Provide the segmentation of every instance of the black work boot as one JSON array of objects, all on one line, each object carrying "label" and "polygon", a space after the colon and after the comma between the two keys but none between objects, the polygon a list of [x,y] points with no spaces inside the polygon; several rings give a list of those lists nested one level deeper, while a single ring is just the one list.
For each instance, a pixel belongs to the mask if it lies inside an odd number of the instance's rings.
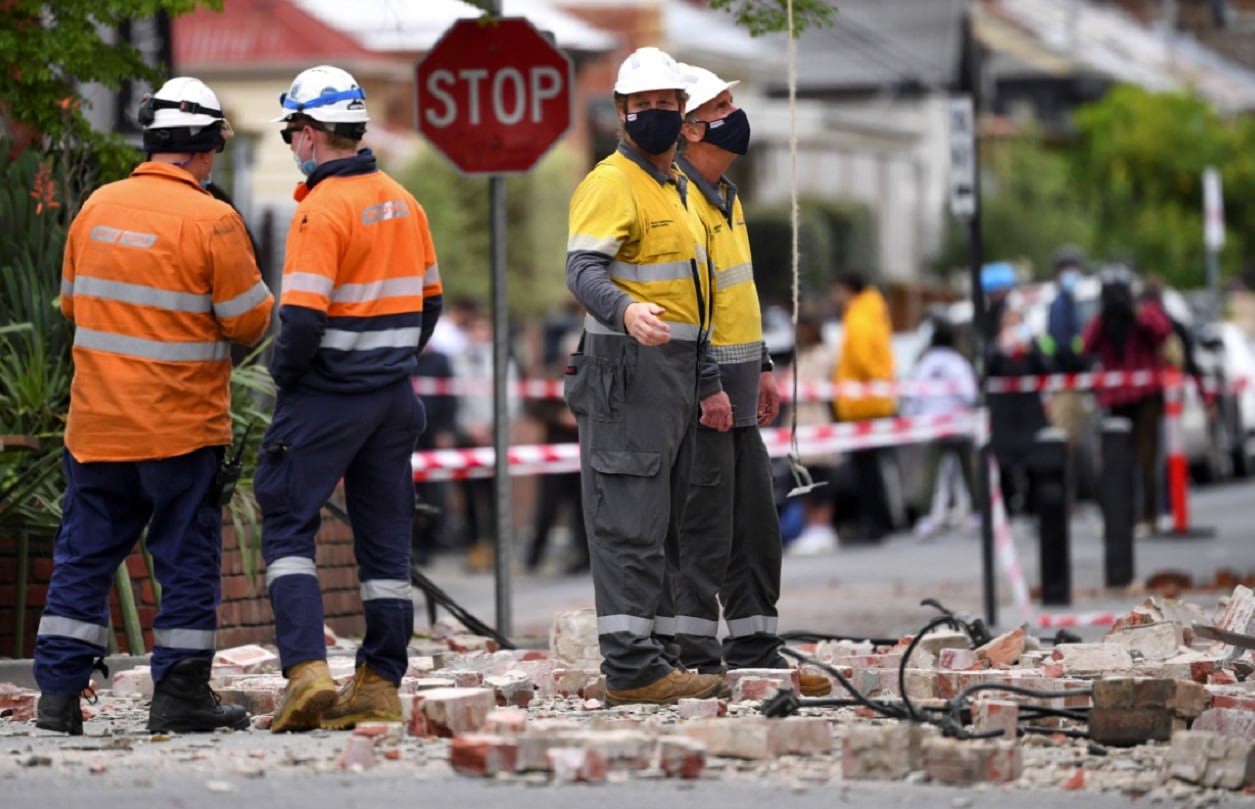
[{"label": "black work boot", "polygon": [[41,693],[37,703],[35,724],[37,728],[75,735],[83,735],[83,722],[80,701],[80,694],[55,694]]},{"label": "black work boot", "polygon": [[212,732],[218,728],[245,729],[249,727],[249,715],[242,706],[221,704],[218,696],[209,686],[211,660],[202,658],[188,658],[180,661],[171,666],[164,678],[155,684],[154,693],[150,708],[148,730],[152,732]]}]

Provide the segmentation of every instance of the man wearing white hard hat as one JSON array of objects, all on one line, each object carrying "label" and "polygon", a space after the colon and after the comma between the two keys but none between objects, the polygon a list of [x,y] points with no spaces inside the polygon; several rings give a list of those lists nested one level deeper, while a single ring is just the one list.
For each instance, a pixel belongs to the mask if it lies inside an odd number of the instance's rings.
[{"label": "man wearing white hard hat", "polygon": [[[279,313],[281,326],[269,367],[277,387],[273,419],[264,437],[253,486],[263,517],[262,548],[281,664],[288,683],[271,728],[273,732],[351,728],[364,721],[402,721],[398,686],[408,666],[407,647],[414,625],[410,592],[410,530],[415,508],[411,463],[415,443],[426,424],[425,412],[411,385],[419,353],[430,337],[441,309],[442,287],[425,211],[404,187],[379,170],[371,150],[359,148],[368,120],[365,93],[349,72],[324,64],[301,72],[282,96],[281,135],[305,179],[296,189],[298,204],[288,232]],[[366,633],[358,652],[355,676],[338,695],[327,666],[322,597],[315,562],[319,511],[342,479],[353,533]]]},{"label": "man wearing white hard hat", "polygon": [[[751,129],[746,112],[736,106],[731,91],[737,84],[700,67],[680,65],[688,80],[689,101],[682,131],[682,150],[676,162],[689,180],[690,201],[704,224],[715,291],[710,352],[733,408],[733,429],[721,432],[703,425],[697,429],[693,484],[690,488],[680,544],[680,570],[677,586],[677,637],[684,666],[712,674],[727,668],[785,668],[789,662],[778,652],[782,642],[777,633],[783,543],[775,505],[771,463],[758,428],[774,422],[780,404],[770,356],[764,343],[747,228],[737,189],[725,173],[737,156],[747,153]],[[801,674],[802,694],[815,697],[828,693],[831,684],[820,674]],[[728,634],[721,645],[718,635],[721,602]]]},{"label": "man wearing white hard hat", "polygon": [[720,430],[731,427],[731,409],[715,369],[699,377],[699,368],[709,336],[711,299],[702,226],[693,213],[688,183],[672,164],[685,106],[685,80],[673,58],[654,47],[637,49],[620,65],[613,98],[625,133],[615,152],[592,169],[571,199],[566,274],[569,289],[588,312],[579,350],[568,359],[564,396],[579,424],[583,502],[608,703],[673,704],[681,698],[708,698],[721,692],[718,676],[694,674],[676,666],[674,607],[667,567],[678,561],[678,541],[692,463],[694,432],[698,417]]},{"label": "man wearing white hard hat", "polygon": [[79,694],[89,686],[92,668],[102,669],[109,638],[109,593],[114,574],[144,532],[163,596],[153,627],[152,675],[155,685],[147,726],[153,732],[210,732],[220,728],[245,729],[250,721],[243,707],[221,704],[209,685],[221,593],[222,499],[230,496],[214,482],[233,434],[230,410],[231,342],[253,345],[265,335],[274,301],[258,270],[250,240],[239,213],[205,191],[216,157],[232,134],[217,96],[198,78],[176,77],[142,100],[138,115],[146,159],[126,179],[103,186],[91,195],[68,230],[59,305],[74,326],[74,374],[65,440],[66,490],[51,582],[36,639],[34,673],[40,689],[36,727],[77,735],[84,733]]}]

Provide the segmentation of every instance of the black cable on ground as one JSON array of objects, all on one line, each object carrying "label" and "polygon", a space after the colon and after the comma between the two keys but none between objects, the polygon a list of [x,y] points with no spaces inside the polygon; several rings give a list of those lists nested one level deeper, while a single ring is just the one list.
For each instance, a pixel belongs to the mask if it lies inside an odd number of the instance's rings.
[{"label": "black cable on ground", "polygon": [[[471,614],[412,564],[410,571],[411,583],[425,593],[429,603],[434,602],[445,608],[472,633],[493,639],[501,649],[511,650],[517,648],[510,640]],[[347,512],[337,503],[328,499],[324,505],[332,515],[346,524],[350,524]]]},{"label": "black cable on ground", "polygon": [[[866,707],[888,718],[901,719],[907,718],[900,708],[867,698],[834,667],[794,648],[782,645],[780,652],[799,661],[815,666],[832,675],[838,680],[861,706]],[[814,703],[809,700],[803,702],[794,697],[799,706],[808,707]]]}]

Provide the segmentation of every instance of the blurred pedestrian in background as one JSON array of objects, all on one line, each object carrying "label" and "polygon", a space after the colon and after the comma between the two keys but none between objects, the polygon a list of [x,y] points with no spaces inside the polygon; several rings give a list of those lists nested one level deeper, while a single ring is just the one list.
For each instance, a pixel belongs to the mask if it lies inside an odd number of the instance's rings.
[{"label": "blurred pedestrian in background", "polygon": [[[1033,508],[1030,471],[1027,463],[1037,433],[1048,425],[1041,393],[1031,390],[1023,392],[993,392],[987,398],[990,421],[990,448],[998,464],[1001,489],[1009,512],[1020,514]],[[986,371],[989,378],[1048,375],[1053,369],[1048,358],[1041,349],[1019,310],[1014,308],[1003,308],[1002,326],[995,340],[988,348]]]},{"label": "blurred pedestrian in background", "polygon": [[1099,402],[1111,415],[1128,418],[1132,425],[1132,438],[1139,471],[1140,484],[1135,535],[1141,537],[1153,532],[1157,515],[1160,434],[1163,415],[1162,387],[1159,377],[1165,366],[1163,355],[1164,344],[1172,334],[1172,325],[1160,303],[1152,297],[1135,300],[1133,272],[1124,264],[1114,264],[1102,272],[1101,312],[1088,324],[1084,333],[1084,351],[1099,361],[1104,371],[1149,372],[1150,379],[1135,382],[1131,379],[1119,387],[1100,389],[1097,394]]},{"label": "blurred pedestrian in background", "polygon": [[[415,481],[416,513],[412,528],[413,563],[425,567],[434,555],[450,543],[451,514],[450,481]],[[416,450],[421,452],[456,447],[456,418],[458,397],[452,394],[438,393],[420,395],[427,414],[427,427],[416,443]],[[436,349],[434,339],[417,358],[416,378],[433,380],[442,383],[451,383],[454,378],[451,360],[444,352]]]},{"label": "blurred pedestrian in background", "polygon": [[[959,413],[972,410],[977,402],[977,383],[972,365],[956,348],[955,329],[948,320],[938,318],[933,320],[930,344],[912,370],[911,382],[933,388],[906,398],[903,403],[903,415],[922,416]],[[954,436],[935,440],[928,445],[926,478],[930,483],[926,490],[932,492],[930,511],[917,522],[914,530],[919,537],[931,537],[947,527],[961,527],[971,516],[974,487],[972,473],[972,440],[970,436]]]},{"label": "blurred pedestrian in background", "polygon": [[[845,272],[838,276],[833,287],[833,300],[842,314],[843,336],[832,378],[835,383],[892,383],[894,379],[894,359],[891,348],[892,326],[884,296],[858,272]],[[892,529],[879,448],[851,450],[849,454],[860,491],[858,527],[845,536],[846,542],[880,542]],[[894,416],[896,405],[893,397],[863,393],[857,396],[839,392],[832,403],[837,420],[847,422]]]},{"label": "blurred pedestrian in background", "polygon": [[[1052,257],[1057,292],[1048,309],[1047,332],[1040,340],[1041,348],[1051,359],[1055,371],[1059,373],[1079,373],[1088,369],[1089,361],[1084,353],[1082,334],[1084,324],[1080,307],[1075,296],[1076,289],[1085,272],[1085,254],[1075,245],[1063,245],[1056,250]],[[1075,451],[1083,440],[1085,415],[1084,398],[1086,391],[1065,390],[1052,393],[1049,406],[1049,420],[1052,425],[1065,431],[1070,451]]]},{"label": "blurred pedestrian in background", "polygon": [[[801,496],[799,507],[804,510],[804,524],[800,534],[785,546],[789,555],[806,555],[832,552],[838,548],[839,540],[834,526],[832,472],[838,460],[836,453],[803,454],[799,458],[815,482],[824,484]],[[792,397],[794,375],[801,387],[811,383],[828,383],[834,363],[833,352],[823,340],[820,321],[815,316],[801,315],[798,320],[796,331],[796,358],[782,383],[783,389]],[[827,401],[807,401],[799,388],[800,401],[791,401],[785,406],[796,408],[798,427],[832,424],[834,412]],[[793,487],[791,475],[786,482],[786,487]],[[792,423],[787,417],[783,423]]]}]

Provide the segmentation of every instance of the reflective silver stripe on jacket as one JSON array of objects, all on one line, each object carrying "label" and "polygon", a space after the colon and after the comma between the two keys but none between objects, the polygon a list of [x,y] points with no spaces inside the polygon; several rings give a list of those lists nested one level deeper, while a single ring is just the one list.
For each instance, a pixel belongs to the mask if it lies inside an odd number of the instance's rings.
[{"label": "reflective silver stripe on jacket", "polygon": [[387,298],[421,296],[424,283],[423,277],[412,277],[388,279],[362,284],[345,284],[334,289],[330,301],[337,303],[359,303]]},{"label": "reflective silver stripe on jacket", "polygon": [[659,635],[668,636],[673,636],[677,634],[678,624],[677,618],[673,617],[663,617],[659,616],[654,619],[654,633]]},{"label": "reflective silver stripe on jacket", "polygon": [[635,264],[617,261],[612,261],[608,266],[609,275],[613,279],[625,282],[643,283],[665,281],[689,279],[693,279],[693,271],[691,263],[687,261],[664,262],[655,264]]},{"label": "reflective silver stripe on jacket", "polygon": [[716,273],[716,290],[723,290],[744,283],[754,281],[752,264],[746,262]]},{"label": "reflective silver stripe on jacket", "polygon": [[178,362],[202,362],[219,361],[229,359],[229,342],[166,342],[109,333],[80,327],[75,331],[74,346],[152,360]]},{"label": "reflective silver stripe on jacket", "polygon": [[414,327],[359,332],[335,329],[325,331],[320,344],[322,348],[346,351],[365,351],[382,348],[417,348],[421,329]]},{"label": "reflective silver stripe on jacket", "polygon": [[677,634],[712,638],[717,637],[718,621],[689,616],[677,616]]},{"label": "reflective silver stripe on jacket", "polygon": [[777,635],[778,618],[774,616],[759,615],[726,621],[728,629],[729,637],[736,638],[759,634]]},{"label": "reflective silver stripe on jacket", "polygon": [[396,580],[376,579],[362,582],[360,588],[360,597],[363,602],[381,599],[390,599],[409,600],[411,596],[410,582],[406,580]]},{"label": "reflective silver stripe on jacket", "polygon": [[567,252],[593,252],[612,257],[618,254],[622,242],[614,237],[598,237],[581,234],[574,234],[569,237]]},{"label": "reflective silver stripe on jacket", "polygon": [[423,287],[433,286],[441,281],[438,263],[436,263],[427,268],[423,277]]},{"label": "reflective silver stripe on jacket", "polygon": [[164,290],[145,285],[103,279],[87,275],[77,275],[73,293],[80,297],[89,297],[157,308],[177,312],[209,313],[213,307],[210,295]]},{"label": "reflective silver stripe on jacket", "polygon": [[[698,324],[688,324],[665,321],[669,327],[672,340],[694,342],[698,339],[700,331]],[[584,327],[589,333],[622,336],[628,336],[625,332],[608,328],[591,315],[586,315]]]},{"label": "reflective silver stripe on jacket", "polygon": [[598,634],[608,634],[624,632],[641,637],[647,637],[653,632],[654,620],[623,614],[598,616]]},{"label": "reflective silver stripe on jacket", "polygon": [[334,279],[316,273],[298,272],[293,272],[282,276],[283,289],[287,290],[305,292],[317,294],[330,299],[334,286]]},{"label": "reflective silver stripe on jacket", "polygon": [[73,297],[75,288],[74,282],[64,278],[61,280],[60,293],[63,297]]},{"label": "reflective silver stripe on jacket", "polygon": [[153,633],[154,644],[161,647],[182,649],[215,650],[215,630],[154,628]]},{"label": "reflective silver stripe on jacket", "polygon": [[722,365],[729,365],[753,362],[762,362],[762,344],[760,340],[755,342],[729,346],[713,345],[710,348],[711,355],[715,362]]},{"label": "reflective silver stripe on jacket", "polygon": [[233,298],[212,304],[215,316],[220,319],[226,319],[239,316],[248,312],[267,299],[270,294],[269,289],[260,279],[255,285],[245,292]]},{"label": "reflective silver stripe on jacket", "polygon": [[125,230],[104,226],[96,226],[90,231],[89,240],[117,244],[144,249],[150,249],[157,239],[155,234]]},{"label": "reflective silver stripe on jacket", "polygon": [[361,216],[362,225],[368,225],[392,219],[405,217],[409,215],[408,204],[403,200],[395,200],[376,204],[363,209]]},{"label": "reflective silver stripe on jacket", "polygon": [[314,561],[305,557],[290,556],[277,559],[267,566],[266,577],[267,585],[272,584],[275,580],[285,576],[294,575],[307,575],[317,577],[317,569]]},{"label": "reflective silver stripe on jacket", "polygon": [[45,614],[41,618],[37,632],[39,637],[66,637],[82,641],[103,648],[107,647],[109,630],[108,625],[98,625],[61,616]]}]

